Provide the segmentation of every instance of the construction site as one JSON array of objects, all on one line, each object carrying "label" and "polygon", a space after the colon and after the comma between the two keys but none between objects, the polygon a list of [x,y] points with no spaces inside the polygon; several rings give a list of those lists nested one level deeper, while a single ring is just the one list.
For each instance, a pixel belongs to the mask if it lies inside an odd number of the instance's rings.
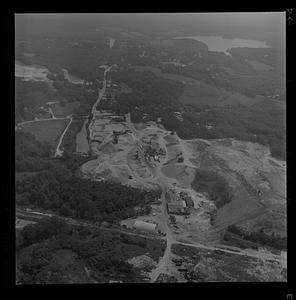
[{"label": "construction site", "polygon": [[[167,131],[159,122],[150,122],[135,124],[131,122],[130,114],[116,115],[107,111],[95,110],[88,129],[90,149],[94,159],[87,162],[81,167],[83,176],[96,181],[109,180],[144,189],[163,189],[163,195],[159,202],[152,204],[150,213],[121,221],[121,228],[140,234],[167,239],[167,248],[165,254],[151,274],[151,280],[155,281],[160,275],[168,275],[174,273],[178,281],[187,280],[179,274],[172,261],[175,254],[169,251],[174,243],[206,245],[214,248],[221,245],[230,251],[239,251],[230,243],[224,245],[223,236],[229,225],[236,224],[249,230],[259,230],[263,227],[270,232],[285,232],[285,221],[277,216],[280,207],[285,207],[285,163],[271,157],[269,149],[259,144],[228,139],[205,140],[201,139],[183,140],[174,132]],[[223,179],[230,194],[229,200],[221,204],[214,202],[222,199],[213,197],[212,187],[215,188],[215,180]],[[212,178],[206,179],[209,172],[216,175]],[[112,100],[111,95],[102,100]],[[197,174],[202,177],[196,181]],[[269,219],[272,214],[274,220]]]}]

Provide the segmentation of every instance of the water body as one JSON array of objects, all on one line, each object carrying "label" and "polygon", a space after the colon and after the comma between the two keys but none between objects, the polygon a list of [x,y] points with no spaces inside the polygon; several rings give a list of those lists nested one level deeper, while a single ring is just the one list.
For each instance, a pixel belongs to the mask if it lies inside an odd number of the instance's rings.
[{"label": "water body", "polygon": [[90,149],[89,146],[87,136],[87,132],[86,125],[88,121],[88,119],[86,119],[82,127],[81,131],[77,134],[76,139],[76,151],[80,153],[88,153]]},{"label": "water body", "polygon": [[69,73],[66,69],[62,69],[62,70],[64,74],[64,78],[73,84],[83,84],[84,82],[85,81],[75,76],[69,74]]},{"label": "water body", "polygon": [[227,49],[229,49],[237,47],[260,48],[270,48],[266,43],[265,41],[255,40],[245,39],[241,39],[233,38],[235,39],[224,38],[220,36],[184,36],[182,37],[177,37],[174,39],[191,39],[196,40],[202,42],[208,46],[208,50],[210,51],[223,52],[227,55]]}]

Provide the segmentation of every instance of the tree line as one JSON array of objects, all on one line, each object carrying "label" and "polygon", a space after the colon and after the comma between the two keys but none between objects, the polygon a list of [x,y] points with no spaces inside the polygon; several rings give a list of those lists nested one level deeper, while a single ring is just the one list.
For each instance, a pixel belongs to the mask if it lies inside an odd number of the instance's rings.
[{"label": "tree line", "polygon": [[[148,253],[153,259],[157,260],[162,256],[166,246],[158,240],[151,240],[140,237],[130,237],[123,234],[112,232],[106,232],[102,230],[69,225],[57,218],[52,217],[48,219],[43,219],[37,223],[32,225],[28,225],[21,231],[17,233],[17,270],[16,275],[18,284],[78,283],[93,282],[93,280],[100,283],[109,282],[109,280],[119,280],[123,282],[142,282],[145,278],[140,272],[127,262],[127,259]],[[90,278],[86,276],[83,266],[86,266],[90,272]],[[59,255],[66,252],[71,258],[64,259]]]}]

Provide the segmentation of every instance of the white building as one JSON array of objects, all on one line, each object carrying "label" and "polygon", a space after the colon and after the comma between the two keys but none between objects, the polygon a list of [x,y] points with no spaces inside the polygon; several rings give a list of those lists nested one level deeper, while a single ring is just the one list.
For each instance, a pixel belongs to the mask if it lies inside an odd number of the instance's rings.
[{"label": "white building", "polygon": [[151,232],[155,232],[156,230],[156,226],[158,225],[151,223],[145,222],[141,220],[136,220],[134,224],[134,228],[138,229],[139,230]]}]

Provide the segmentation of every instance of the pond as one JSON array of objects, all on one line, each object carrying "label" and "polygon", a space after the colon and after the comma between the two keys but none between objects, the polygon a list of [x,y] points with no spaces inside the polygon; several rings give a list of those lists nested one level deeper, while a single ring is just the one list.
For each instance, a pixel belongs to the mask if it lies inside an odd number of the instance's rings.
[{"label": "pond", "polygon": [[64,74],[64,78],[73,84],[83,84],[84,82],[84,80],[76,76],[70,74],[66,69],[62,69],[62,70]]},{"label": "pond", "polygon": [[208,50],[211,51],[222,52],[227,53],[227,50],[233,48],[237,47],[258,48],[269,48],[265,41],[256,40],[244,39],[233,38],[233,39],[228,38],[224,38],[220,36],[185,36],[181,37],[177,37],[174,39],[191,39],[196,40],[202,42],[208,46]]}]

